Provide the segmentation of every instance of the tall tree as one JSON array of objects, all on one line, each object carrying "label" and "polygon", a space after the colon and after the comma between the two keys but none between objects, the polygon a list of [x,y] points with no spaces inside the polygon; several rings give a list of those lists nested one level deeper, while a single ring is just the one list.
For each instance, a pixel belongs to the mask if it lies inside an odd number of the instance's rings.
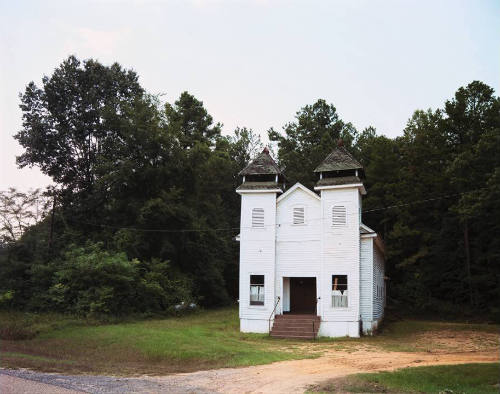
[{"label": "tall tree", "polygon": [[270,140],[278,144],[278,155],[280,165],[284,167],[287,179],[293,184],[298,181],[311,188],[314,183],[313,170],[332,150],[339,139],[343,140],[345,146],[350,147],[358,134],[352,125],[341,120],[335,107],[324,100],[320,99],[311,105],[307,105],[297,112],[295,122],[288,123],[283,128],[283,134],[271,129],[268,133]]}]

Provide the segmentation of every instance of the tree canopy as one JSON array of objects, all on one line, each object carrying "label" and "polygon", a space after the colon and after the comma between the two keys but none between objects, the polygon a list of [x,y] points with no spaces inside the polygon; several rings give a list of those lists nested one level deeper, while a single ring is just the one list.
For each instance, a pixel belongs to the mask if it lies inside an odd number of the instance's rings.
[{"label": "tree canopy", "polygon": [[[49,201],[55,209],[46,209],[37,224],[23,225],[22,234],[10,234],[0,251],[0,305],[36,310],[50,309],[85,314],[98,313],[165,312],[181,301],[194,301],[206,306],[225,305],[238,298],[238,245],[233,239],[239,228],[238,172],[263,148],[259,135],[243,126],[227,137],[199,99],[185,91],[174,103],[163,104],[140,86],[137,74],[116,64],[106,66],[94,60],[81,61],[69,56],[50,77],[44,76],[41,88],[31,81],[20,98],[24,126],[15,136],[25,151],[17,158],[19,166],[37,166],[55,182]],[[352,124],[341,119],[334,105],[322,100],[302,107],[280,132],[270,128],[268,134],[290,186],[298,181],[311,188],[317,180],[313,170],[340,141],[363,164],[366,176],[364,182],[368,193],[363,202],[363,220],[386,240],[390,303],[400,308],[458,314],[473,311],[500,318],[500,310],[495,302],[500,296],[499,240],[500,198],[500,102],[492,88],[477,80],[462,88],[438,110],[415,110],[400,137],[392,139],[378,134],[372,126],[358,133]],[[13,200],[2,211],[3,218],[17,206]],[[13,191],[1,193],[7,199],[13,196]]]}]

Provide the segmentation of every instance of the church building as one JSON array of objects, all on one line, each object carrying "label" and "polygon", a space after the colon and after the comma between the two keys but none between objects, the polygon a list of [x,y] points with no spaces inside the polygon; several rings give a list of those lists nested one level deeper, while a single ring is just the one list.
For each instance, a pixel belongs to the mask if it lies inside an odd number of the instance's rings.
[{"label": "church building", "polygon": [[313,338],[317,336],[336,337],[342,336],[359,337],[361,333],[372,334],[383,318],[385,305],[384,246],[379,236],[362,222],[362,197],[366,192],[363,182],[364,173],[361,165],[342,145],[333,150],[315,170],[318,179],[313,191],[297,183],[285,191],[285,177],[266,147],[241,173],[242,182],[236,191],[241,197],[241,212],[240,233],[236,239],[240,241],[239,303],[240,330],[244,332],[269,333],[276,337]]}]

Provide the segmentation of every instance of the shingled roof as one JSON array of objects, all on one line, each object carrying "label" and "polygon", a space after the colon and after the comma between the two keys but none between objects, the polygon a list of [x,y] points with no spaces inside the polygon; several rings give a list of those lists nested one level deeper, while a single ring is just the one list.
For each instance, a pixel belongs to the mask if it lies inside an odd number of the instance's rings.
[{"label": "shingled roof", "polygon": [[239,175],[255,175],[276,174],[280,175],[282,173],[280,169],[270,155],[267,146],[262,152],[239,173]]},{"label": "shingled roof", "polygon": [[325,172],[332,171],[347,170],[362,169],[361,165],[343,146],[339,146],[332,151],[325,159],[313,172]]}]

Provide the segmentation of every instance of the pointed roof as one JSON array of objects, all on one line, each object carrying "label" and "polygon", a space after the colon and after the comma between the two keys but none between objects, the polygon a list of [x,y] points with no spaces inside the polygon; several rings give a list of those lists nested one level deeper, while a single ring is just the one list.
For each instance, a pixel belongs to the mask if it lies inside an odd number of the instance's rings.
[{"label": "pointed roof", "polygon": [[363,168],[359,162],[350,154],[344,146],[339,146],[332,151],[324,160],[313,172],[322,172],[335,171],[346,170],[361,169]]},{"label": "pointed roof", "polygon": [[267,147],[265,147],[263,151],[238,174],[241,175],[257,175],[272,174],[276,174],[280,175],[282,172],[276,163],[270,155]]}]

